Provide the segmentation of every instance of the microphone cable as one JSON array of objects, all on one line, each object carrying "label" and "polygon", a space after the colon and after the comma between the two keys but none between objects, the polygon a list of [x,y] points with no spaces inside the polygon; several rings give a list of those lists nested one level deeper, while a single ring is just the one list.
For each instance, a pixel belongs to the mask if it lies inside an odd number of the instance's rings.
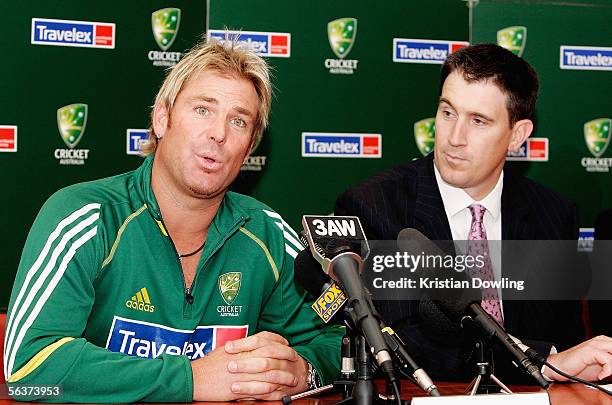
[{"label": "microphone cable", "polygon": [[572,381],[580,383],[599,390],[607,394],[608,395],[612,396],[612,392],[606,389],[598,384],[590,382],[576,376],[571,375],[560,370],[556,367],[549,363],[540,353],[533,349],[529,347],[525,352],[532,360],[541,366],[545,365],[552,370],[558,374]]}]

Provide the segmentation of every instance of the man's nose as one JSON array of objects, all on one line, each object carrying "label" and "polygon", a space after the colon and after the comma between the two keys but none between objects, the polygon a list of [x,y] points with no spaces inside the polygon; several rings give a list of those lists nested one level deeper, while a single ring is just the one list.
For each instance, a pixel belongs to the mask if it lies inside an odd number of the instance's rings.
[{"label": "man's nose", "polygon": [[465,146],[467,143],[466,128],[466,124],[463,119],[458,119],[455,123],[449,135],[448,140],[449,144],[453,146]]}]

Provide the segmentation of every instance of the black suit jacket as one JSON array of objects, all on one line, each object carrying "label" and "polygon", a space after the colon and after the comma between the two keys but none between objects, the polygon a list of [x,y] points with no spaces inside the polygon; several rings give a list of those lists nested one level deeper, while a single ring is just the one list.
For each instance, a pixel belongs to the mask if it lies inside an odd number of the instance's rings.
[{"label": "black suit jacket", "polygon": [[[452,240],[452,235],[434,173],[432,155],[412,162],[383,171],[347,191],[337,199],[334,211],[335,215],[354,215],[359,216],[368,239],[395,240],[402,229],[415,228],[432,240]],[[578,220],[576,207],[566,199],[546,188],[522,176],[515,176],[505,171],[501,205],[502,219],[502,240],[577,240]],[[378,301],[374,304],[385,319],[407,343],[420,365],[436,378],[462,378],[474,374],[468,359],[473,352],[464,335],[457,336],[456,331],[445,332],[438,324],[429,324],[420,316],[418,303],[411,301]],[[510,334],[528,341],[529,345],[543,353],[548,353],[552,345],[561,351],[584,340],[580,302],[520,301],[504,301],[504,327]]]}]

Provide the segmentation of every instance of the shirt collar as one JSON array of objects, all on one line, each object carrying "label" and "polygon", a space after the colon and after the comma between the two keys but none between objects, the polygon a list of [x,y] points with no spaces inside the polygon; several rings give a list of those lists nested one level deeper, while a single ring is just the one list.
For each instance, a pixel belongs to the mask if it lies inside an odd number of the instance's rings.
[{"label": "shirt collar", "polygon": [[503,181],[504,173],[502,171],[496,184],[489,194],[479,201],[475,201],[469,194],[462,189],[448,184],[441,176],[434,162],[434,171],[436,180],[447,216],[451,217],[473,204],[479,204],[485,207],[487,211],[491,214],[494,220],[497,220],[501,214],[501,198],[503,186]]}]

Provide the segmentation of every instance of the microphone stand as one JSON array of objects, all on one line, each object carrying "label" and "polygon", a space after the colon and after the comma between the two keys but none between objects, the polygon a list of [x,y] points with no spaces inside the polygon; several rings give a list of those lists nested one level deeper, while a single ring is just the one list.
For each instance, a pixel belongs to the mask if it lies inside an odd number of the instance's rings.
[{"label": "microphone stand", "polygon": [[[472,333],[474,337],[474,346],[476,358],[475,361],[476,375],[466,389],[465,394],[472,396],[479,394],[490,394],[494,393],[513,394],[513,392],[498,378],[494,374],[493,350],[484,342],[486,341]],[[471,321],[471,317],[464,317],[461,323]]]},{"label": "microphone stand", "polygon": [[[366,339],[357,331],[346,308],[342,308],[346,327],[346,333],[342,340],[342,361],[341,378],[328,385],[291,396],[287,396],[282,399],[283,404],[288,405],[294,400],[314,395],[331,390],[342,393],[342,400],[334,405],[369,405],[373,404],[384,405],[398,404],[398,400],[395,395],[383,396],[378,393],[374,380],[374,374],[372,366],[372,359]],[[401,404],[408,405],[409,401],[401,400]]]},{"label": "microphone stand", "polygon": [[[357,336],[357,380],[352,387],[352,391],[350,396],[336,403],[336,405],[365,405],[374,404],[385,405],[389,403],[389,399],[382,399],[378,394],[377,389],[374,383],[368,344],[363,336]],[[394,398],[393,402],[397,401]]]}]

